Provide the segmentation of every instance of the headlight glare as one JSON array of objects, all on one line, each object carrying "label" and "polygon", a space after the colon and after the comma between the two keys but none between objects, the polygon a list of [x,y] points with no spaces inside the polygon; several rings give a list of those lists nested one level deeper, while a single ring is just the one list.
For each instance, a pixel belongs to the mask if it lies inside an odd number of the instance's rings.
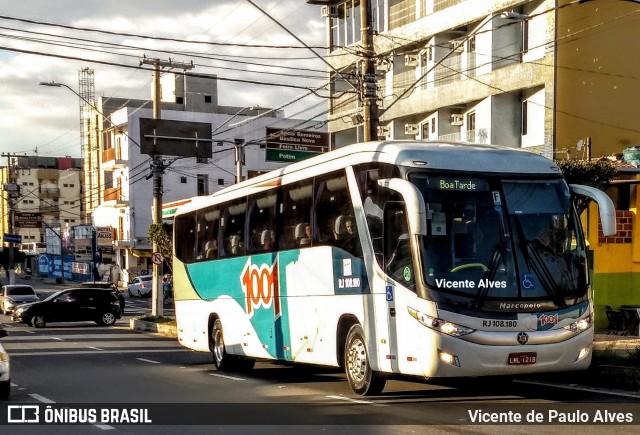
[{"label": "headlight glare", "polygon": [[409,314],[421,323],[429,328],[450,336],[457,337],[463,336],[474,332],[474,329],[463,326],[441,319],[433,317],[412,308],[408,307]]},{"label": "headlight glare", "polygon": [[564,329],[568,330],[575,333],[580,333],[588,329],[592,326],[593,322],[593,315],[589,313],[589,315],[574,322],[569,325],[564,327]]}]

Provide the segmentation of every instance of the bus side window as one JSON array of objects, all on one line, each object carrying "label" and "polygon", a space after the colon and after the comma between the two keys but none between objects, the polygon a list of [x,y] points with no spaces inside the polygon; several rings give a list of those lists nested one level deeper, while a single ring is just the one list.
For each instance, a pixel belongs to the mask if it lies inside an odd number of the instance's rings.
[{"label": "bus side window", "polygon": [[196,225],[195,214],[186,215],[177,217],[175,223],[175,238],[174,242],[176,255],[179,260],[187,264],[195,261],[195,257],[196,235],[195,231]]},{"label": "bus side window", "polygon": [[[281,232],[279,240],[279,249],[286,250],[300,248],[300,241],[303,237],[304,231],[303,224],[307,224],[311,222],[311,213],[313,194],[313,184],[309,182],[303,182],[288,186],[283,187],[282,196],[282,201],[278,208],[281,224]],[[312,235],[309,238],[309,242],[306,246],[311,246]],[[309,224],[310,235],[312,228]]]},{"label": "bus side window", "polygon": [[220,258],[243,255],[245,254],[244,234],[246,217],[246,201],[242,200],[228,204],[222,208],[221,228],[220,228],[223,245],[220,250]]},{"label": "bus side window", "polygon": [[346,178],[342,171],[339,173],[335,173],[325,178],[317,178],[315,185],[315,218],[317,235],[320,243],[327,244],[339,247],[340,244],[337,238],[342,236],[336,233],[336,226],[340,230],[344,218],[340,219],[340,215],[353,215],[353,208],[349,192],[347,186]]}]

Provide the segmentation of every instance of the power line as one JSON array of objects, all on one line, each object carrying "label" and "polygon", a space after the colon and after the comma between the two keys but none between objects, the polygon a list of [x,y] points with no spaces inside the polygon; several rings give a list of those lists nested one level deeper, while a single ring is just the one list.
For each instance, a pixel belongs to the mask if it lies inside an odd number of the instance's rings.
[{"label": "power line", "polygon": [[[5,16],[0,16],[2,20],[16,21],[31,24],[60,28],[77,31],[100,33],[112,36],[120,36],[147,39],[156,41],[177,42],[185,44],[189,44],[215,46],[256,48],[277,49],[309,49],[306,45],[302,47],[298,46],[276,45],[254,44],[227,43],[204,41],[185,40],[185,39],[163,37],[132,33],[106,31],[106,30],[88,28],[41,21],[31,20],[21,18]],[[327,49],[327,47],[321,46],[314,46],[313,49]]]}]

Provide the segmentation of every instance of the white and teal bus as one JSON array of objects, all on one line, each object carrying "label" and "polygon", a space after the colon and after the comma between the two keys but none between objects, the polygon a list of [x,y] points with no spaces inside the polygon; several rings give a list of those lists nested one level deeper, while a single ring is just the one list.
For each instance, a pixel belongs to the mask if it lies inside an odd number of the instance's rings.
[{"label": "white and teal bus", "polygon": [[426,378],[515,374],[586,369],[590,365],[593,336],[593,311],[585,242],[571,192],[597,200],[605,235],[615,231],[614,205],[601,191],[585,186],[568,186],[559,169],[550,159],[528,152],[496,146],[408,141],[355,144],[245,181],[209,196],[192,198],[176,210],[174,225],[174,292],[179,342],[193,350],[212,352],[214,365],[221,371],[250,370],[257,359],[342,367],[354,392],[365,395],[380,393],[388,377],[399,374]]}]

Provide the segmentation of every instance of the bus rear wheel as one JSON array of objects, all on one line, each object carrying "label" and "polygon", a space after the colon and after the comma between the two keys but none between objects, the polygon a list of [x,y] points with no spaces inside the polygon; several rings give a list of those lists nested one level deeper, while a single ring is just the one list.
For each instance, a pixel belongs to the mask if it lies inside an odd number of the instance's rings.
[{"label": "bus rear wheel", "polygon": [[228,354],[225,347],[223,330],[221,321],[216,319],[212,328],[211,339],[211,352],[212,350],[214,364],[218,371],[235,372],[239,372],[251,370],[255,364],[255,360],[234,355]]},{"label": "bus rear wheel", "polygon": [[386,383],[386,379],[371,369],[369,362],[369,358],[363,331],[361,326],[357,324],[351,327],[346,337],[344,359],[345,357],[345,369],[348,381],[353,391],[360,395],[375,395],[381,393]]}]

